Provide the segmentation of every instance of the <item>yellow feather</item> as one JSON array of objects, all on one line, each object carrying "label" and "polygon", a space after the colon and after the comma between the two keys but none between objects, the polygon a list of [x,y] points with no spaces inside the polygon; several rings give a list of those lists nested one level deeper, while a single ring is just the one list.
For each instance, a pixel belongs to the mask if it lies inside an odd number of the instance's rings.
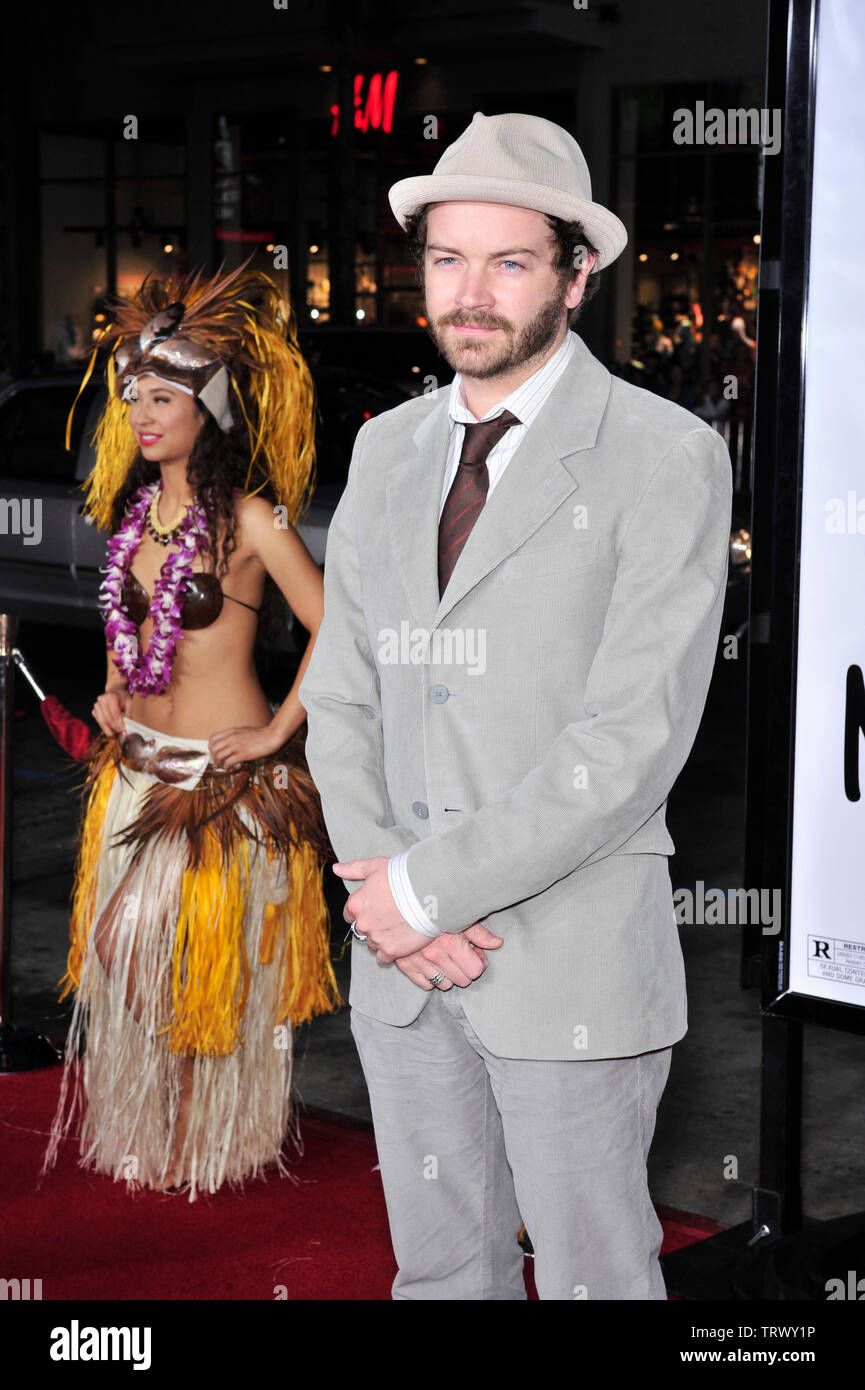
[{"label": "yellow feather", "polygon": [[[169,1034],[167,1045],[173,1054],[221,1056],[231,1054],[243,1041],[242,1025],[250,988],[251,972],[246,947],[245,928],[250,890],[250,841],[237,838],[226,862],[216,829],[208,828],[199,865],[184,870],[178,915],[173,931],[172,978],[173,1018],[161,1032]],[[279,995],[274,1023],[301,1024],[343,1005],[330,956],[329,915],[323,888],[323,867],[308,841],[297,842],[296,826],[290,828],[296,847],[290,858],[288,897],[265,908],[258,961],[279,972]],[[78,988],[93,917],[106,811],[117,768],[109,762],[94,782],[87,803],[75,875],[67,967],[61,997]]]},{"label": "yellow feather", "polygon": [[[285,507],[289,523],[294,526],[306,514],[315,485],[315,445],[316,399],[312,377],[298,345],[295,314],[270,276],[243,268],[242,273],[177,285],[167,281],[140,287],[141,304],[134,301],[117,307],[118,322],[106,328],[97,346],[110,347],[105,375],[110,397],[95,431],[96,463],[84,485],[87,496],[85,512],[102,529],[109,529],[114,501],[139,450],[128,420],[129,408],[115,393],[114,354],[118,343],[136,337],[141,317],[184,293],[188,309],[179,334],[209,349],[227,364],[233,388],[232,406],[237,403],[248,430],[250,454],[246,485],[255,494],[269,483],[278,504]],[[254,289],[256,302],[242,296]],[[195,310],[200,304],[201,322],[196,322]],[[82,389],[94,367],[92,358]]]},{"label": "yellow feather", "polygon": [[169,1050],[176,1054],[228,1055],[242,1042],[241,1024],[249,992],[250,974],[243,928],[245,904],[249,889],[248,843],[241,840],[229,864],[224,865],[216,833],[209,831],[199,866],[185,870],[173,955],[174,1020],[162,1031],[170,1033]]},{"label": "yellow feather", "polygon": [[268,905],[265,922],[269,929],[271,950],[274,931],[282,935],[282,982],[276,1024],[289,1019],[294,1026],[310,1021],[315,1015],[334,1011],[342,1004],[330,954],[329,915],[322,883],[323,869],[310,845],[304,841],[297,847],[291,861],[289,897],[282,904]]},{"label": "yellow feather", "polygon": [[100,529],[109,530],[114,499],[124,484],[130,468],[138,452],[138,445],[129,422],[129,406],[114,393],[115,371],[113,357],[109,357],[106,372],[109,397],[92,438],[97,450],[94,467],[81,488],[87,492],[85,515],[91,518]]},{"label": "yellow feather", "polygon": [[97,887],[100,854],[102,845],[102,830],[109,798],[117,772],[116,766],[108,763],[93,784],[87,801],[74,876],[70,922],[70,946],[67,959],[67,970],[59,983],[64,986],[59,1001],[80,985],[82,964],[92,923]]}]

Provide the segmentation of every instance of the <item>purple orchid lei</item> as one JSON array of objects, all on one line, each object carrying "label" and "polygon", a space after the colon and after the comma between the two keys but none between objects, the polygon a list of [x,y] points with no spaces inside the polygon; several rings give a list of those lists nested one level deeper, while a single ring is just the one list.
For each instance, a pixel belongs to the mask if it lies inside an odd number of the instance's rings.
[{"label": "purple orchid lei", "polygon": [[164,561],[152,596],[149,614],[154,626],[147,653],[142,655],[137,627],[122,606],[122,591],[125,578],[142,538],[148,510],[155,494],[161,490],[161,482],[140,487],[128,501],[121,526],[107,544],[108,561],[100,589],[99,605],[105,623],[106,639],[117,667],[126,676],[129,691],[147,696],[163,693],[170,681],[177,640],[182,636],[181,619],[185,581],[192,572],[193,560],[206,543],[207,517],[204,509],[198,501],[188,508],[177,534],[178,551],[169,553]]}]

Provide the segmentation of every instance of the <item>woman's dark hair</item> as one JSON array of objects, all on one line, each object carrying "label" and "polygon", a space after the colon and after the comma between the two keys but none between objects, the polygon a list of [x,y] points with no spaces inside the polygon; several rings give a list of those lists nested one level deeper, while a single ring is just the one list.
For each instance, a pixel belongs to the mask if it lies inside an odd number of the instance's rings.
[{"label": "woman's dark hair", "polygon": [[[230,557],[236,547],[237,519],[235,505],[235,490],[245,491],[250,455],[248,428],[243,420],[226,431],[221,430],[211,413],[195,401],[196,409],[202,417],[203,423],[191,450],[187,468],[187,480],[208,513],[206,554],[217,577],[221,580],[227,572]],[[145,460],[139,451],[131,466],[124,484],[114,500],[110,529],[115,532],[120,526],[128,499],[140,486],[157,481],[161,475],[158,463]],[[284,621],[285,600],[271,576],[266,572],[256,637],[257,643],[266,643],[277,636]],[[276,501],[271,487],[268,483],[258,494],[272,502]],[[256,487],[261,478],[255,478]]]},{"label": "woman's dark hair", "polygon": [[[226,574],[230,557],[236,547],[235,490],[243,490],[246,483],[250,450],[247,427],[243,421],[226,431],[221,430],[212,415],[196,401],[196,409],[204,420],[192,448],[187,467],[188,482],[208,513],[206,553],[218,578]],[[158,463],[145,460],[139,451],[131,466],[124,484],[114,500],[111,528],[114,532],[120,526],[128,499],[140,486],[157,481],[161,477]],[[273,500],[270,490],[266,488],[261,491],[269,500]]]},{"label": "woman's dark hair", "polygon": [[[598,249],[589,240],[580,221],[569,221],[544,213],[551,232],[551,238],[554,249],[553,266],[558,273],[563,292],[581,269],[576,263],[577,250],[582,247],[597,257]],[[427,203],[407,217],[406,232],[409,248],[417,268],[419,285],[423,289],[424,279],[424,263],[427,233],[427,215],[431,204]],[[600,272],[593,268],[588,277],[580,303],[568,313],[568,326],[572,327],[579,317],[585,305],[594,297],[600,286]]]}]

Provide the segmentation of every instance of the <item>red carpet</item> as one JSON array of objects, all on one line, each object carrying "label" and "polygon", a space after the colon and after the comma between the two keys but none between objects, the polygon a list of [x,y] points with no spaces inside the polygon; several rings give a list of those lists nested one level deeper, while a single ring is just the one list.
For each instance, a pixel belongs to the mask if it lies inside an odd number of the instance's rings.
[{"label": "red carpet", "polygon": [[[250,1183],[240,1195],[227,1190],[189,1202],[183,1195],[145,1192],[129,1197],[123,1184],[77,1169],[75,1141],[67,1143],[55,1170],[37,1190],[37,1175],[58,1093],[60,1068],[0,1077],[0,1150],[3,1154],[3,1181],[0,1190],[0,1278],[42,1279],[42,1300],[98,1299],[199,1300],[388,1300],[395,1271],[373,1137],[362,1131],[301,1117],[304,1153],[293,1166],[298,1183],[275,1176]],[[721,1230],[715,1222],[659,1207],[665,1231],[664,1253]],[[530,1298],[535,1298],[529,1258],[525,1273]]]}]

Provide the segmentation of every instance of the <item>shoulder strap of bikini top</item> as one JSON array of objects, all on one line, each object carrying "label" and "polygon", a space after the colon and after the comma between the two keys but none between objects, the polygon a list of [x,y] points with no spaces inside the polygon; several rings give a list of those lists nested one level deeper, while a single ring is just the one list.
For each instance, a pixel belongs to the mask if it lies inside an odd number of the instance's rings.
[{"label": "shoulder strap of bikini top", "polygon": [[251,611],[257,614],[262,610],[251,605],[228,594],[223,589],[223,597],[231,601],[247,608]]}]

